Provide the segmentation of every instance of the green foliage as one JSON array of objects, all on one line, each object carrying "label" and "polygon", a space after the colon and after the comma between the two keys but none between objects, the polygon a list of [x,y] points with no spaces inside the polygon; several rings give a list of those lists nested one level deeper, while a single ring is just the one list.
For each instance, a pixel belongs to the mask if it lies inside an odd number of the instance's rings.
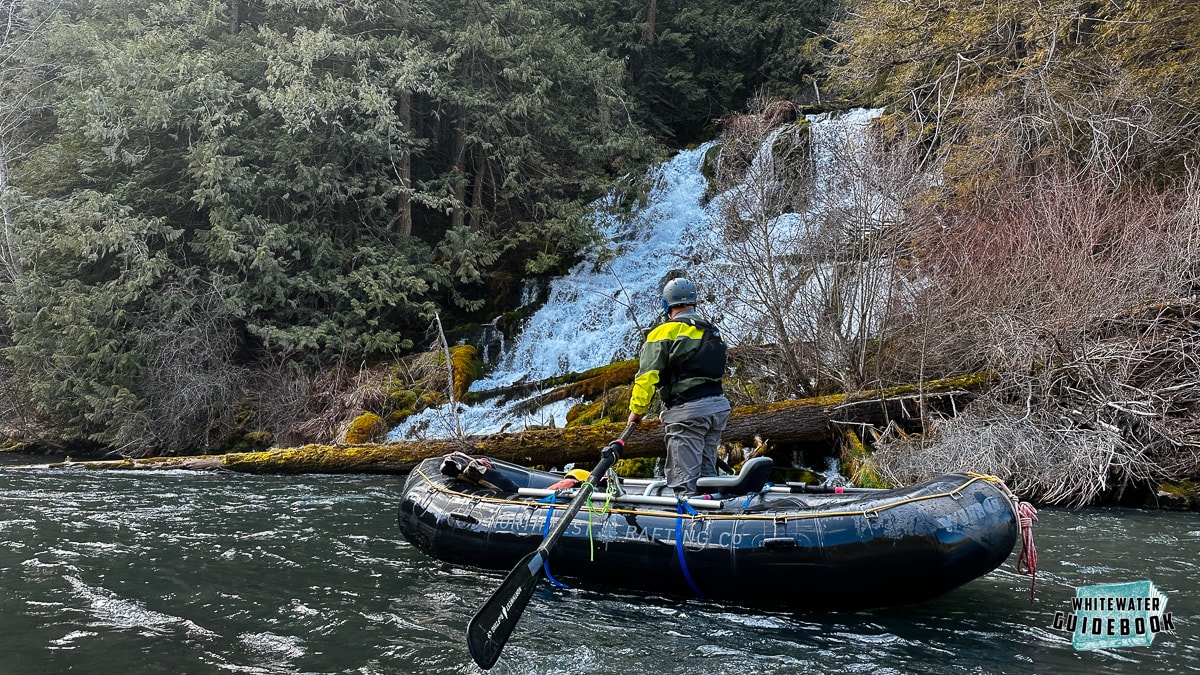
[{"label": "green foliage", "polygon": [[808,82],[819,65],[806,49],[808,39],[823,29],[840,3],[836,0],[762,0],[754,2],[649,0],[641,4],[580,2],[577,9],[583,25],[590,26],[588,38],[600,47],[625,58],[629,64],[629,88],[633,98],[644,104],[639,122],[689,143],[712,129],[713,121],[742,109],[747,101],[765,90],[777,97],[804,98],[812,92]]},{"label": "green foliage", "polygon": [[485,299],[468,299],[461,290],[479,285],[484,281],[486,272],[499,258],[504,251],[499,244],[485,233],[460,224],[448,230],[437,249],[440,264],[454,304],[463,309],[471,311],[480,309],[487,303]]},{"label": "green foliage", "polygon": [[526,260],[524,272],[531,275],[540,275],[563,271],[574,259],[577,253],[587,250],[593,250],[600,245],[602,238],[591,220],[586,217],[591,210],[579,202],[558,201],[551,204],[540,219],[522,225],[522,233],[516,243],[522,259]]},{"label": "green foliage", "polygon": [[[55,433],[142,454],[227,444],[241,432],[235,413],[239,401],[266,400],[267,373],[312,377],[330,364],[385,360],[407,350],[442,303],[475,312],[497,296],[498,267],[508,276],[561,270],[596,239],[584,209],[612,175],[633,171],[660,151],[639,122],[693,130],[738,104],[737,97],[771,78],[757,69],[795,46],[791,23],[822,3],[660,8],[657,28],[647,34],[645,16],[603,3],[489,0],[466,5],[409,0],[218,2],[203,0],[68,0],[60,4],[22,3],[0,50],[5,67],[0,86],[4,189],[6,248],[0,317],[10,337],[1,345],[15,380],[27,382],[35,414]],[[717,24],[703,17],[718,8]]]}]

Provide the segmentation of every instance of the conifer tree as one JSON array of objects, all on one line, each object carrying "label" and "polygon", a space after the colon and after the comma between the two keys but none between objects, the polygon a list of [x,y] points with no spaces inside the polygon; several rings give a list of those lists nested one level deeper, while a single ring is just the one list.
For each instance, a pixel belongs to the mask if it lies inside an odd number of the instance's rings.
[{"label": "conifer tree", "polygon": [[[3,287],[10,341],[4,351],[47,424],[64,436],[142,452],[205,444],[233,426],[234,409],[250,389],[260,363],[291,363],[303,368],[389,357],[406,348],[440,301],[475,309],[487,296],[483,281],[504,250],[538,236],[530,224],[550,213],[570,213],[583,181],[617,158],[647,152],[645,137],[617,115],[625,104],[619,62],[592,49],[543,9],[510,1],[464,14],[456,6],[408,0],[246,3],[240,2],[98,0],[21,8],[42,28],[15,62],[40,77],[5,81],[6,99],[22,105],[3,138],[28,138],[30,151],[10,167],[21,207],[12,211],[13,255],[24,271]],[[448,129],[461,129],[462,156],[446,154]],[[473,190],[445,189],[456,175]]]}]

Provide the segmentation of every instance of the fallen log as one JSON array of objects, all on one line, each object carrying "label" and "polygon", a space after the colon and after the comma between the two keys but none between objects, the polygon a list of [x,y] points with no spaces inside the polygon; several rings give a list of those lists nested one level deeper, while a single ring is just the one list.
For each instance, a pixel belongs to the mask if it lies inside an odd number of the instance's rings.
[{"label": "fallen log", "polygon": [[600,391],[612,386],[631,383],[638,369],[638,361],[636,359],[616,362],[581,372],[573,372],[562,375],[529,382],[522,382],[481,392],[469,392],[464,400],[475,403],[495,398],[509,400],[537,394],[551,388],[555,389],[533,397],[535,401],[550,402],[572,397],[593,396]]},{"label": "fallen log", "polygon": [[[593,400],[604,392],[615,387],[632,384],[639,368],[639,359],[631,359],[593,368],[582,372],[574,372],[530,382],[520,382],[503,387],[480,392],[469,392],[464,400],[475,403],[494,398],[510,400],[527,396],[531,398],[523,404],[523,408],[532,410],[541,405],[570,398],[581,398]],[[745,353],[743,347],[730,348],[729,359],[736,362],[739,354]]]},{"label": "fallen log", "polygon": [[[164,469],[225,470],[248,473],[408,473],[419,461],[456,451],[489,456],[525,465],[560,466],[574,462],[595,462],[602,447],[622,433],[621,424],[605,423],[586,426],[440,439],[345,446],[314,445],[257,452],[191,457],[166,457],[104,461],[62,462],[49,466],[94,469]],[[735,408],[722,440],[727,444],[753,445],[761,438],[773,443],[817,442],[834,437],[844,425],[883,427],[890,421],[919,422],[924,411],[932,407],[954,414],[958,402],[970,396],[969,388],[990,379],[988,375],[975,375],[852,395],[838,395]],[[639,424],[625,444],[624,458],[654,457],[666,454],[659,422],[649,421]]]}]

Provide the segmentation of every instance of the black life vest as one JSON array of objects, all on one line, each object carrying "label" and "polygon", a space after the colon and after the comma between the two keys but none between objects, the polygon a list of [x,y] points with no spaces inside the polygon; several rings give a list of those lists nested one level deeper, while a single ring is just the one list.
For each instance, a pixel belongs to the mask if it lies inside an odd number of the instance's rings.
[{"label": "black life vest", "polygon": [[663,375],[661,393],[664,403],[670,408],[689,401],[723,394],[722,379],[725,372],[727,357],[727,348],[717,327],[710,322],[699,317],[677,317],[671,320],[692,326],[704,331],[699,346],[684,363],[672,364],[669,371]]}]

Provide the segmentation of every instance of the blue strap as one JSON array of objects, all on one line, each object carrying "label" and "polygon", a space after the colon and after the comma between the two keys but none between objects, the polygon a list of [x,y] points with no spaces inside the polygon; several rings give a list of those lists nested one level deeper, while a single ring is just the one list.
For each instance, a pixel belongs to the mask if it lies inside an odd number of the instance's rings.
[{"label": "blue strap", "polygon": [[[548,512],[543,531],[543,538],[548,536],[555,504],[557,493],[553,493],[538,501],[542,503],[550,503],[551,506]],[[549,556],[547,556],[543,563],[543,568],[546,578],[555,586],[561,588],[567,589],[570,587],[555,579],[550,572],[549,563]]]},{"label": "blue strap", "polygon": [[695,516],[697,511],[685,500],[679,500],[677,507],[677,513],[681,515],[676,520],[675,538],[677,555],[685,578],[689,586],[699,599],[704,599],[703,594],[699,590],[692,577],[686,563],[684,552],[682,532],[682,525],[683,521],[682,514],[686,511],[690,515]]},{"label": "blue strap", "polygon": [[743,506],[743,508],[748,508],[756,497],[760,497],[772,487],[774,483],[768,482],[764,484],[761,492],[750,492]]}]

